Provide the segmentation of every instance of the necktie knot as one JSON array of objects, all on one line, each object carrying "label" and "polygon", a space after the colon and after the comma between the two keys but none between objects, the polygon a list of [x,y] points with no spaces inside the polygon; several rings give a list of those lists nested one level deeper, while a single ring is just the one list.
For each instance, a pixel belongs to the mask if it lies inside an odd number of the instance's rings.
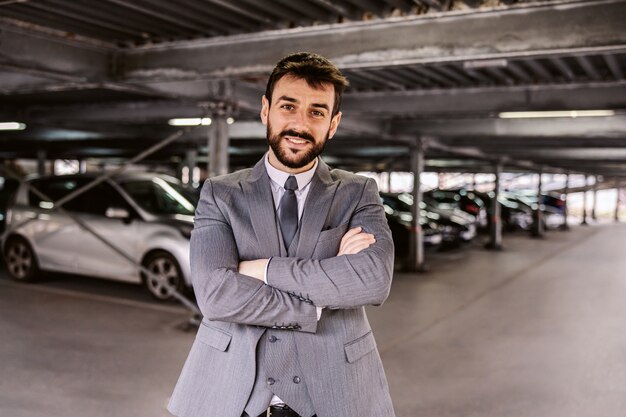
[{"label": "necktie knot", "polygon": [[288,190],[293,191],[298,190],[298,184],[296,179],[295,176],[291,175],[292,176],[289,176],[284,185],[285,190]]}]

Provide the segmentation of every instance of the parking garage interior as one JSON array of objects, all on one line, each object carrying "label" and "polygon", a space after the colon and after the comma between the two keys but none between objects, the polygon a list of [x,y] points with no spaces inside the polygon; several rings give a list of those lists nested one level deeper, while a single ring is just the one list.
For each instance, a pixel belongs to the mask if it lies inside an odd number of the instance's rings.
[{"label": "parking garage interior", "polygon": [[[625,226],[626,204],[626,1],[614,0],[309,0],[300,2],[231,0],[135,1],[3,0],[0,4],[0,211],[3,252],[0,293],[0,416],[168,416],[166,405],[198,327],[199,313],[192,292],[170,274],[186,274],[185,258],[173,247],[188,240],[196,197],[204,179],[253,166],[267,150],[266,133],[258,114],[270,69],[288,52],[312,51],[332,59],[351,82],[343,97],[341,126],[322,156],[329,165],[376,179],[397,248],[392,292],[384,305],[367,309],[387,375],[397,416],[623,416],[626,409],[626,341],[623,336],[626,290]],[[50,216],[60,215],[90,238],[56,246],[76,269],[30,269],[18,231],[37,227],[18,203],[32,200]],[[110,226],[153,221],[155,209],[188,217],[176,224],[170,246],[138,255],[122,245]],[[100,198],[114,200],[118,193],[136,203],[79,212]],[[111,255],[96,265],[79,254],[89,244]]]}]

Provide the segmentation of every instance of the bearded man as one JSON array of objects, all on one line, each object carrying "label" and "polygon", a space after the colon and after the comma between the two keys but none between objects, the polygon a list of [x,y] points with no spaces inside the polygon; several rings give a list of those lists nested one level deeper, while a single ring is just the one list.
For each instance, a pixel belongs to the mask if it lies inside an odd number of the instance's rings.
[{"label": "bearded man", "polygon": [[382,364],[364,307],[382,304],[389,293],[392,278],[394,249],[375,181],[340,170],[332,170],[318,157],[335,134],[341,121],[340,103],[347,81],[336,66],[321,56],[310,53],[296,53],[283,58],[273,70],[262,98],[261,120],[267,127],[268,152],[253,168],[210,179],[204,182],[191,239],[191,264],[192,280],[198,303],[204,317],[170,402],[169,410],[179,417],[393,417],[394,413]]}]

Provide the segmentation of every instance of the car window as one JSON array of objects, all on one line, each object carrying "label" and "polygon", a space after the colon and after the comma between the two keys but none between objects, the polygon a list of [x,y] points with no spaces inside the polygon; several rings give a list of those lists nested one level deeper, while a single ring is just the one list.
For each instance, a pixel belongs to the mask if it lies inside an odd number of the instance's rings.
[{"label": "car window", "polygon": [[137,204],[147,211],[156,214],[162,214],[173,215],[177,214],[188,215],[194,215],[196,205],[198,200],[196,195],[178,184],[170,182],[158,177],[156,177],[151,180],[145,180],[129,181],[119,184],[131,197]]},{"label": "car window", "polygon": [[[111,207],[122,208],[130,210],[130,207],[120,194],[108,183],[101,183],[72,199],[63,205],[64,209],[74,212],[98,215],[104,216],[107,209]],[[51,201],[44,200],[32,191],[29,191],[29,204],[40,208],[51,209],[55,202],[94,180],[90,178],[60,178],[36,180],[31,182],[31,185],[39,190],[49,197]]]}]

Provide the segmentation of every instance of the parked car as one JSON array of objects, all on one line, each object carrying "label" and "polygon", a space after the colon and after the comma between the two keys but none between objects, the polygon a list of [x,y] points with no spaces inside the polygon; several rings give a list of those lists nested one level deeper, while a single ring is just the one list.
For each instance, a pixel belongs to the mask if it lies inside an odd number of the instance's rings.
[{"label": "parked car", "polygon": [[488,211],[483,200],[473,191],[462,188],[460,189],[435,189],[424,193],[425,198],[431,198],[437,202],[439,207],[452,209],[457,208],[474,216],[477,228],[485,229],[488,225]]},{"label": "parked car", "polygon": [[[526,231],[530,230],[534,222],[533,211],[532,207],[527,202],[520,200],[514,193],[503,191],[499,193],[498,201],[500,208],[503,230],[508,231],[514,231],[519,230]],[[484,201],[486,207],[488,207],[488,227],[490,227],[493,216],[492,207],[492,201],[495,194],[494,192],[483,193],[475,192],[476,195]]]},{"label": "parked car", "polygon": [[514,198],[530,206],[533,210],[536,209],[538,204],[543,214],[543,225],[545,229],[555,229],[560,227],[563,225],[566,206],[566,202],[560,195],[552,194],[542,194],[540,200],[537,196],[536,192],[533,190],[517,190],[509,192]]},{"label": "parked car", "polygon": [[[412,230],[412,223],[413,217],[411,212],[406,210],[406,206],[402,205],[400,201],[390,194],[381,194],[381,199],[392,235],[394,243],[396,256],[400,258],[405,258],[409,255],[410,237]],[[439,225],[428,218],[425,212],[420,217],[420,226],[423,233],[423,242],[425,247],[432,248],[437,248],[443,242],[443,236]]]},{"label": "parked car", "polygon": [[[173,290],[180,291],[190,287],[189,243],[197,197],[195,193],[188,192],[175,178],[159,174],[141,173],[127,173],[101,183],[63,205],[65,210],[78,218],[128,256],[131,260],[125,258],[88,231],[81,227],[67,214],[54,209],[54,202],[93,181],[97,176],[88,174],[44,177],[28,180],[27,184],[43,192],[51,201],[42,198],[24,184],[18,188],[13,206],[8,210],[7,227],[10,231],[3,242],[3,252],[7,269],[13,279],[27,282],[37,278],[40,270],[72,273],[128,282],[143,283],[149,292],[159,300],[171,299]],[[142,273],[139,264],[152,272],[152,276]]]},{"label": "parked car", "polygon": [[[476,228],[474,222],[474,217],[458,209],[451,209],[439,208],[434,200],[425,197],[420,206],[420,224],[425,223],[433,223],[437,225],[438,229],[441,233],[442,239],[441,246],[443,249],[457,246],[474,238],[476,234]],[[411,194],[407,193],[395,194],[381,193],[381,198],[397,209],[398,211],[406,213],[406,218],[409,222],[412,220],[411,213],[413,202],[413,198]]]}]

